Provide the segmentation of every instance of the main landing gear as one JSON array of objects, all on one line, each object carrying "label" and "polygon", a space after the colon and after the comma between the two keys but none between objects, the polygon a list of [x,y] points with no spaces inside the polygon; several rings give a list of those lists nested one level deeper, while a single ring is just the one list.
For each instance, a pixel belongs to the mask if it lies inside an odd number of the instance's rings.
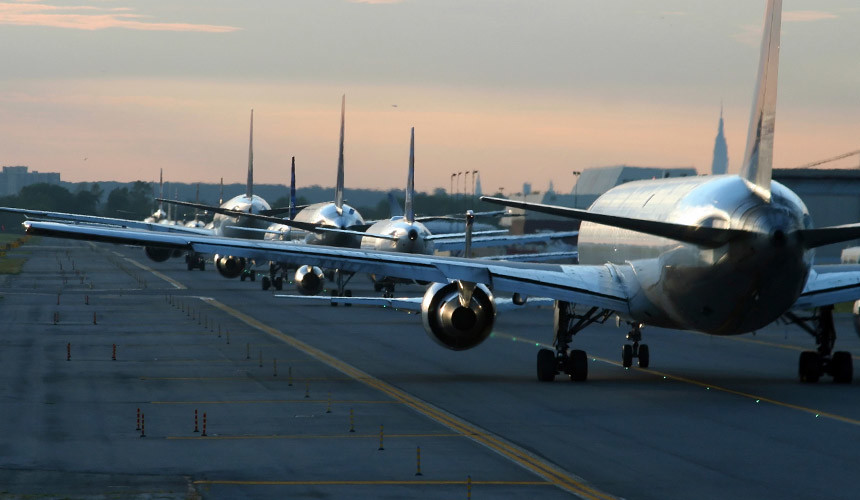
[{"label": "main landing gear", "polygon": [[637,358],[639,368],[648,368],[650,359],[648,345],[639,343],[642,339],[641,329],[642,325],[637,323],[633,323],[631,331],[627,335],[627,339],[633,342],[630,344],[626,344],[622,346],[622,364],[624,368],[629,368],[632,364],[633,358]]},{"label": "main landing gear", "polygon": [[[345,288],[354,275],[354,273],[349,273],[338,270],[334,270],[334,278],[337,288],[331,291],[331,297],[352,297],[352,290],[346,289]],[[335,307],[338,305],[336,302],[332,302],[330,306]],[[349,307],[352,305],[347,303],[344,307]]]},{"label": "main landing gear", "polygon": [[539,350],[537,356],[537,370],[538,380],[546,382],[554,380],[556,375],[560,373],[566,373],[572,381],[586,381],[588,374],[587,356],[585,351],[576,349],[570,351],[569,347],[574,335],[586,327],[594,323],[603,323],[611,316],[611,311],[602,310],[597,307],[593,307],[583,314],[577,314],[574,305],[563,301],[557,301],[554,310],[554,326],[555,334],[554,343],[555,351],[548,349]]},{"label": "main landing gear", "polygon": [[[272,287],[279,291],[283,289],[284,277],[287,271],[285,267],[279,264],[274,263],[270,263],[269,274],[262,276],[261,281],[262,288],[264,291],[268,290]],[[281,274],[278,274],[279,270]]]},{"label": "main landing gear", "polygon": [[206,270],[205,269],[205,260],[204,256],[198,253],[195,252],[186,254],[185,259],[187,265],[187,269],[190,271],[198,268],[202,271]]},{"label": "main landing gear", "polygon": [[788,311],[785,315],[789,322],[796,324],[816,338],[817,351],[803,351],[799,357],[798,374],[801,382],[816,383],[823,374],[832,375],[834,383],[851,383],[853,376],[853,361],[850,353],[845,351],[832,352],[836,337],[835,327],[833,321],[833,306],[825,306],[817,309],[811,317],[799,317]]}]

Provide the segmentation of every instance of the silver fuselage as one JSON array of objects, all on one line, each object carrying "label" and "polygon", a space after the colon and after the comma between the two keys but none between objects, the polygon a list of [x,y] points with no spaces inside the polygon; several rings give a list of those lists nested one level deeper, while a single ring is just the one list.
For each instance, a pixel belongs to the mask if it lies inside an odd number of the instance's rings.
[{"label": "silver fuselage", "polygon": [[588,211],[695,226],[743,229],[752,233],[717,248],[704,248],[642,233],[586,222],[581,225],[578,243],[580,264],[613,264],[629,283],[630,307],[624,319],[645,324],[725,335],[744,333],[763,327],[776,319],[794,303],[801,293],[812,263],[813,253],[805,250],[796,236],[798,229],[811,228],[812,223],[806,207],[797,195],[777,182],[772,182],[772,200],[767,202],[753,192],[745,180],[735,175],[725,175],[630,182],[613,188],[597,199]]},{"label": "silver fuselage", "polygon": [[409,222],[402,216],[395,216],[390,219],[378,221],[368,228],[367,233],[393,236],[397,240],[391,240],[366,236],[361,238],[360,249],[418,254],[433,254],[433,243],[424,239],[432,233],[420,222]]},{"label": "silver fuselage", "polygon": [[[297,222],[311,223],[334,228],[347,229],[352,226],[364,224],[364,220],[358,211],[346,204],[342,204],[342,212],[338,213],[336,205],[330,202],[323,202],[308,206],[297,213],[295,218]],[[315,233],[309,232],[304,240],[309,244],[355,248],[359,248],[361,237],[356,235],[340,234],[333,232]]]},{"label": "silver fuselage", "polygon": [[[262,239],[264,233],[251,233],[230,227],[232,226],[265,229],[270,223],[255,219],[244,217],[237,217],[220,214],[215,214],[212,225],[215,234],[219,236],[242,238]],[[223,203],[221,208],[248,213],[257,214],[264,210],[271,210],[270,205],[261,197],[253,195],[250,198],[245,195],[239,195]]]}]

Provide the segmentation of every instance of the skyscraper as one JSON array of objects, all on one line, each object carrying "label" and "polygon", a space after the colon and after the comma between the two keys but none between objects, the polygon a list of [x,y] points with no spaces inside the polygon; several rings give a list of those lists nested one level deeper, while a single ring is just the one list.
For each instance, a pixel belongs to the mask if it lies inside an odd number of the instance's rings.
[{"label": "skyscraper", "polygon": [[723,111],[721,105],[721,109],[717,135],[715,141],[711,171],[712,175],[719,175],[726,174],[728,170],[728,162],[727,145],[724,133],[724,128]]}]

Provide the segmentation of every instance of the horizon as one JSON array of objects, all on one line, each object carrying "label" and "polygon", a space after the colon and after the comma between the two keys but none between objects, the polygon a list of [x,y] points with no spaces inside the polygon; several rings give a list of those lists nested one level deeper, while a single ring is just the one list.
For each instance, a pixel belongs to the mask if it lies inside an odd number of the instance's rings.
[{"label": "horizon", "polygon": [[[250,7],[214,0],[204,7],[156,0],[78,1],[22,0],[0,3],[0,50],[8,64],[0,85],[0,108],[8,118],[1,125],[5,165],[24,165],[39,172],[58,172],[69,183],[110,175],[120,182],[157,180],[160,167],[169,182],[237,182],[246,176],[249,110],[255,109],[255,179],[275,185],[289,178],[289,158],[296,155],[298,185],[334,183],[336,169],[340,95],[346,94],[346,187],[389,190],[405,186],[409,128],[416,127],[416,187],[423,192],[449,188],[451,172],[479,170],[484,192],[519,190],[525,181],[544,192],[551,181],[558,192],[568,192],[574,185],[573,171],[618,164],[665,167],[692,166],[701,174],[709,170],[722,102],[730,173],[737,172],[745,143],[764,2],[705,2],[612,0],[607,2],[501,1],[488,10],[484,2],[439,0],[269,1]],[[860,149],[856,135],[860,66],[851,48],[860,45],[860,9],[848,0],[785,2],[774,167],[789,168]],[[306,22],[285,25],[271,20],[300,18]],[[857,167],[856,158],[828,166]]]}]

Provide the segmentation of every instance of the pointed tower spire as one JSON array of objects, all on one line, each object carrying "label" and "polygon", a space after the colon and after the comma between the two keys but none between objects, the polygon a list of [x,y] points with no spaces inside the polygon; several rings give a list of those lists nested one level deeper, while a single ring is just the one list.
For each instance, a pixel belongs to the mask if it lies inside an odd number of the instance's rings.
[{"label": "pointed tower spire", "polygon": [[724,133],[724,129],[723,108],[721,103],[718,131],[715,141],[711,171],[712,175],[722,175],[728,173],[728,155],[727,144]]}]

